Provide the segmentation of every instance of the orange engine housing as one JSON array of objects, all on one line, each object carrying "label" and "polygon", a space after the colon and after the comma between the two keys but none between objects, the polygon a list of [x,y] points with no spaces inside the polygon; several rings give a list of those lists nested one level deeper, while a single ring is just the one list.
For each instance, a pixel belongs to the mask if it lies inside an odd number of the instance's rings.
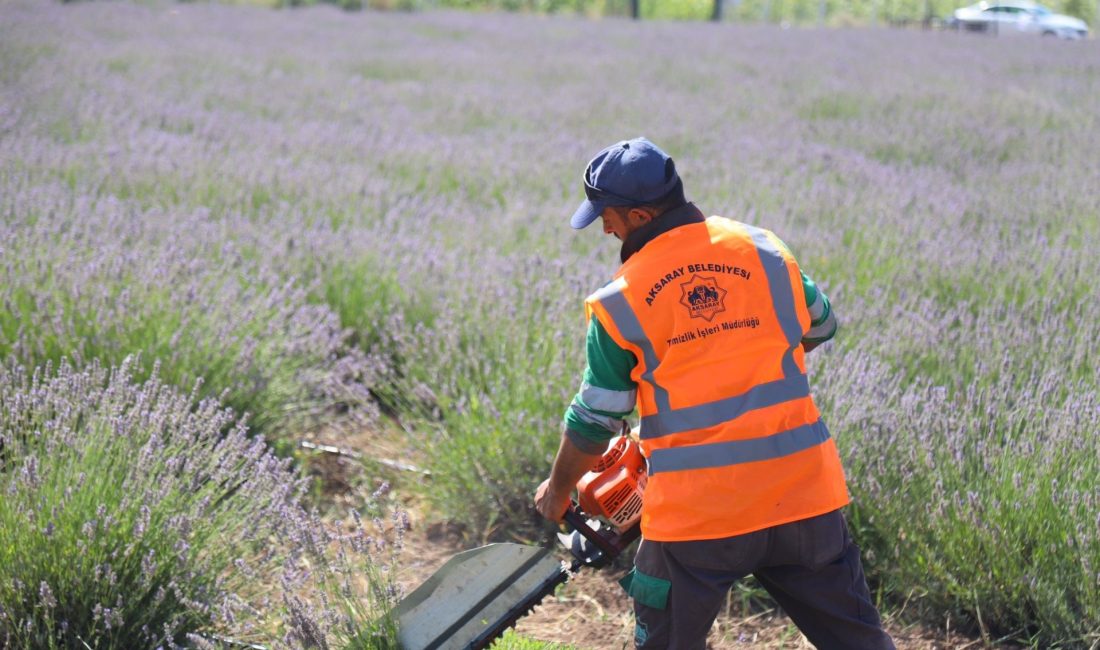
[{"label": "orange engine housing", "polygon": [[590,515],[603,518],[621,534],[641,518],[643,494],[647,480],[646,461],[637,442],[628,436],[619,436],[613,440],[594,470],[588,472],[580,480],[577,485],[581,509]]}]

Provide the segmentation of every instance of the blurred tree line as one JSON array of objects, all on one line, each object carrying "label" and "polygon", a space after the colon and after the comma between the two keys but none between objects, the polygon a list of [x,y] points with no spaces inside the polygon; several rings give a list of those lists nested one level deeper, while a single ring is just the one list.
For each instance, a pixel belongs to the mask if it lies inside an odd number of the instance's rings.
[{"label": "blurred tree line", "polygon": [[[881,24],[907,24],[947,18],[957,8],[970,4],[976,0],[270,0],[278,6],[297,6],[319,3],[332,3],[349,10],[370,9],[412,11],[437,7],[482,10],[499,10],[535,13],[576,13],[591,16],[635,16],[644,19],[717,20],[803,24],[822,23],[835,26]],[[1100,0],[1052,0],[1041,2],[1056,12],[1077,16],[1094,26]]]}]

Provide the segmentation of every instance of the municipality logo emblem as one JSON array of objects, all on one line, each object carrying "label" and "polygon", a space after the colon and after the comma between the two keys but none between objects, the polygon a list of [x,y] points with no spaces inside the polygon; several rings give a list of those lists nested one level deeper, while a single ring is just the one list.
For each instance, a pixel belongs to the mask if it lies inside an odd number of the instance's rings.
[{"label": "municipality logo emblem", "polygon": [[702,318],[709,322],[717,314],[725,311],[724,301],[727,291],[721,288],[714,277],[706,277],[694,274],[688,282],[681,284],[682,292],[680,303],[687,307],[692,318]]}]

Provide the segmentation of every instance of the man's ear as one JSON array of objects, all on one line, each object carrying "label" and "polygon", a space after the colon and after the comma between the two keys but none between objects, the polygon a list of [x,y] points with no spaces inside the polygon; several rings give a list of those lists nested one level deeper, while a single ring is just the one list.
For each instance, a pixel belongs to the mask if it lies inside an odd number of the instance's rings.
[{"label": "man's ear", "polygon": [[628,214],[631,220],[641,225],[647,224],[652,220],[654,216],[650,211],[639,208],[632,208]]}]

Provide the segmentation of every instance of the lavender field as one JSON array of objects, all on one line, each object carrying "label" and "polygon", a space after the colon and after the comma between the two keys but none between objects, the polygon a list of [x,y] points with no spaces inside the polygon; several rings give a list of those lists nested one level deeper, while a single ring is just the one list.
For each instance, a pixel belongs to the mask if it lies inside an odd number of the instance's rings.
[{"label": "lavender field", "polygon": [[[385,429],[400,421],[405,456],[427,466],[434,476],[427,490],[411,482],[398,490],[423,491],[435,517],[461,525],[473,539],[530,536],[536,525],[528,503],[556,448],[562,415],[583,370],[583,298],[615,271],[618,247],[598,232],[572,232],[566,222],[581,195],[580,172],[597,149],[623,138],[645,135],[671,153],[690,197],[707,213],[732,217],[774,229],[829,294],[842,332],[808,360],[816,398],[842,451],[854,501],[849,514],[874,590],[905,617],[942,622],[947,616],[985,638],[1070,648],[1100,644],[1100,45],[889,30],[785,30],[751,26],[429,12],[415,14],[344,13],[322,6],[293,12],[200,4],[59,3],[13,0],[0,5],[0,643],[83,648],[61,628],[62,590],[72,611],[101,607],[86,623],[101,647],[128,647],[117,589],[67,549],[88,548],[85,516],[105,526],[100,506],[124,506],[132,540],[145,540],[142,505],[124,492],[145,483],[133,469],[145,448],[168,473],[155,475],[207,485],[212,479],[222,492],[181,489],[154,502],[170,521],[219,510],[222,495],[259,518],[288,507],[299,524],[266,533],[322,554],[335,541],[304,543],[315,528],[299,504],[299,492],[279,493],[280,503],[265,486],[294,470],[243,440],[219,447],[209,432],[234,430],[214,404],[247,414],[247,426],[285,456],[303,431],[320,426]],[[204,553],[229,541],[278,584],[291,560],[258,553],[244,526],[138,543],[114,532],[137,585],[197,605],[188,618],[149,642],[182,643],[195,630],[306,646],[381,646],[385,625],[368,642],[348,621],[372,619],[373,612],[312,608],[302,576],[281,579],[288,595],[261,606],[258,595],[226,578],[231,552]],[[234,467],[215,466],[201,479],[171,471],[180,451],[162,440],[183,431]],[[119,481],[79,496],[81,482],[65,483],[105,461]],[[149,578],[141,559],[163,552],[180,570]],[[241,468],[263,465],[251,489],[229,489]],[[206,403],[207,425],[186,419],[187,403]],[[162,413],[140,396],[176,390]],[[119,431],[146,433],[116,450]],[[55,462],[48,492],[37,470]],[[67,521],[62,547],[49,526]],[[61,458],[57,448],[96,449]]]}]

